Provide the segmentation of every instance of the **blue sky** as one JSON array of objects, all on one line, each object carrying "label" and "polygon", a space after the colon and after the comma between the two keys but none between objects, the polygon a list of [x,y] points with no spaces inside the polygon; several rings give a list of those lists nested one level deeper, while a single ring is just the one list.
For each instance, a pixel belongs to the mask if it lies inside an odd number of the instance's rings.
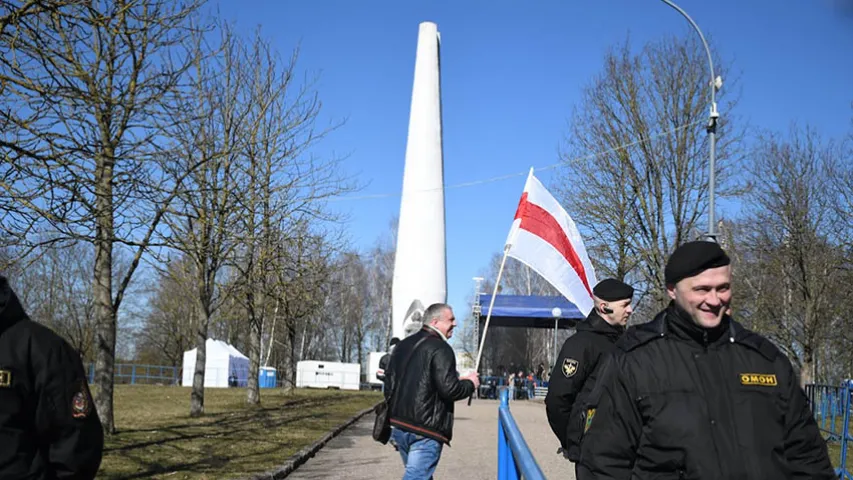
[{"label": "blue sky", "polygon": [[[482,272],[492,254],[502,249],[529,168],[556,164],[567,121],[583,88],[600,69],[603,56],[609,46],[624,41],[629,30],[636,46],[664,35],[691,32],[684,18],[658,0],[441,1],[309,0],[222,0],[219,11],[247,33],[258,25],[286,58],[297,44],[301,45],[300,69],[321,75],[317,87],[324,105],[323,120],[347,119],[347,123],[315,150],[320,155],[347,155],[346,167],[369,185],[355,196],[387,194],[378,198],[340,200],[334,205],[351,215],[349,231],[355,246],[366,247],[386,231],[399,205],[418,25],[421,21],[436,21],[442,38],[442,91],[444,134],[445,182],[450,185],[518,173],[510,179],[446,190],[448,298],[460,318],[468,315],[466,300],[473,290],[472,277]],[[681,0],[680,4],[700,26],[716,52],[735,66],[742,95],[736,113],[755,126],[784,131],[792,121],[811,124],[830,137],[849,132],[853,115],[853,0],[723,0],[704,2]],[[546,185],[551,185],[550,170],[537,174]],[[726,211],[718,205],[718,216]]]}]

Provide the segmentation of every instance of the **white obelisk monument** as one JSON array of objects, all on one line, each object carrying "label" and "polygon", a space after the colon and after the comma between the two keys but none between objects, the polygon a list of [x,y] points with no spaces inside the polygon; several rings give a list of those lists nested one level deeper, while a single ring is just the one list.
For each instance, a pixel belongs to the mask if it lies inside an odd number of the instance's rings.
[{"label": "white obelisk monument", "polygon": [[447,301],[445,230],[445,215],[443,181],[442,129],[440,86],[440,36],[435,23],[423,22],[419,26],[417,47],[399,218],[392,291],[392,336],[404,339],[406,325],[413,321],[419,322],[424,309],[433,303]]}]

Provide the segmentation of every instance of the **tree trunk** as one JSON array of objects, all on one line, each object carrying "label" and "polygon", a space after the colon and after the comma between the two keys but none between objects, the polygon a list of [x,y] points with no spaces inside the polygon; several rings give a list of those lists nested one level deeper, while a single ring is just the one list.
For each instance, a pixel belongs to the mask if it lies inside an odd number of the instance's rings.
[{"label": "tree trunk", "polygon": [[806,347],[804,350],[803,361],[800,373],[800,384],[804,388],[807,384],[814,383],[814,356],[811,348]]},{"label": "tree trunk", "polygon": [[293,319],[288,319],[286,331],[286,340],[288,347],[288,353],[286,357],[285,378],[283,378],[287,383],[289,388],[295,388],[296,384],[296,375],[298,359],[297,358],[297,351],[296,347],[297,337],[295,322]]},{"label": "tree trunk", "polygon": [[113,404],[116,334],[116,313],[112,303],[112,244],[114,229],[112,187],[113,177],[113,158],[97,158],[96,175],[96,203],[98,215],[96,219],[95,258],[93,292],[95,322],[97,326],[96,337],[96,354],[94,384],[96,388],[95,404],[105,433],[109,435],[115,432]]},{"label": "tree trunk", "polygon": [[386,324],[385,333],[385,341],[383,346],[381,350],[384,351],[389,348],[391,339],[392,332],[393,316],[389,308],[388,316]]},{"label": "tree trunk", "polygon": [[197,353],[193,378],[191,397],[190,417],[198,417],[204,414],[204,386],[206,363],[206,342],[208,334],[207,330],[208,322],[208,315],[203,307],[199,311],[199,322],[196,339],[197,341]]},{"label": "tree trunk", "polygon": [[277,299],[274,309],[268,344],[267,348],[267,352],[263,363],[265,367],[269,366],[269,362],[271,357],[273,346],[275,342],[275,329],[279,312],[280,303],[280,299]]},{"label": "tree trunk", "polygon": [[247,399],[247,403],[251,405],[256,405],[260,404],[259,380],[260,351],[261,347],[262,325],[259,319],[255,318],[250,320],[249,359],[249,365]]}]

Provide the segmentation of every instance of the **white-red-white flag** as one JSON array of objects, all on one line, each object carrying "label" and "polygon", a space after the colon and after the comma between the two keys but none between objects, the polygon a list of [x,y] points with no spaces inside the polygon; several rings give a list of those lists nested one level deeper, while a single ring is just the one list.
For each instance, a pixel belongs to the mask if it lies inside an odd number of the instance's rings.
[{"label": "white-red-white flag", "polygon": [[584,315],[588,315],[594,305],[592,290],[597,283],[595,273],[586,251],[582,238],[574,222],[565,210],[533,174],[531,168],[506,243],[507,255],[512,257],[525,264],[538,273],[570,301],[575,304]]}]

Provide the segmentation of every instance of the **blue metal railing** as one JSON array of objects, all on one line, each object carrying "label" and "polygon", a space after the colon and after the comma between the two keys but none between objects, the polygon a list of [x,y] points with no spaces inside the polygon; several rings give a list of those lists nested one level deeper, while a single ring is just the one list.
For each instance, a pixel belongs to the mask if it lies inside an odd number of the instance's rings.
[{"label": "blue metal railing", "polygon": [[[180,385],[180,367],[153,365],[115,364],[114,382],[117,384],[153,384]],[[91,385],[94,381],[94,364],[90,363],[88,366],[88,380]]]},{"label": "blue metal railing", "polygon": [[853,475],[847,468],[848,448],[853,444],[849,443],[853,440],[850,429],[851,413],[851,404],[853,404],[853,385],[847,381],[844,386],[810,384],[805,386],[805,391],[819,428],[825,436],[828,443],[838,442],[840,450],[839,460],[836,470],[839,479],[853,480]]},{"label": "blue metal railing", "polygon": [[518,427],[509,409],[509,391],[505,388],[500,394],[499,418],[498,427],[498,480],[517,480],[522,478],[533,480],[545,479],[543,474]]},{"label": "blue metal railing", "polygon": [[538,379],[533,380],[523,379],[514,380],[513,385],[507,385],[507,379],[499,376],[483,376],[480,380],[480,386],[478,392],[478,398],[497,399],[499,398],[498,392],[503,388],[510,387],[511,391],[515,398],[511,398],[511,400],[524,399],[529,399],[533,398],[537,387],[547,387],[548,383]]}]

